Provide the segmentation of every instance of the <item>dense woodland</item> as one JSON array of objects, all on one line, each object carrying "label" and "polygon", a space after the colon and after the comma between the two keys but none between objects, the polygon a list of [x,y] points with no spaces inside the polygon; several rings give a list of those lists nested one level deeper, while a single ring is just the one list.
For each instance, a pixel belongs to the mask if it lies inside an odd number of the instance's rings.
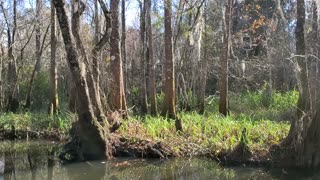
[{"label": "dense woodland", "polygon": [[[0,0],[0,109],[1,131],[8,128],[13,138],[18,137],[17,132],[22,129],[42,130],[34,125],[41,125],[42,119],[46,119],[45,130],[70,131],[69,140],[59,158],[70,161],[104,159],[108,159],[122,154],[132,147],[121,140],[120,136],[130,142],[152,144],[150,155],[163,158],[167,153],[171,156],[196,155],[209,155],[241,162],[249,159],[261,162],[272,157],[272,161],[279,164],[307,167],[318,167],[320,163],[320,111],[318,90],[320,85],[319,62],[319,2],[315,0],[201,0],[181,1],[163,0],[35,0],[31,1],[17,0]],[[137,14],[127,13],[128,8],[135,8]],[[128,16],[137,16],[131,23],[126,21]],[[167,147],[174,147],[170,151]]]}]

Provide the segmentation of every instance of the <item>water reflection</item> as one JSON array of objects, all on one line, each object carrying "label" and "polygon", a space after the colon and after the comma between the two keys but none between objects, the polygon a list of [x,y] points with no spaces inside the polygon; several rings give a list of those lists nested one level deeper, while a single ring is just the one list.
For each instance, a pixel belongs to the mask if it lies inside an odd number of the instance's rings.
[{"label": "water reflection", "polygon": [[177,180],[228,179],[260,179],[320,179],[320,172],[303,172],[278,169],[270,170],[259,168],[237,167],[228,168],[222,167],[211,161],[207,160],[193,159],[189,160],[183,159],[162,161],[158,160],[130,159],[117,159],[110,161],[103,162],[99,161],[93,162],[86,162],[67,165],[61,165],[56,157],[60,150],[60,145],[50,142],[33,141],[35,142],[0,142],[0,162],[5,162],[4,174],[0,175],[0,179],[11,180],[65,180],[101,180],[105,179],[118,180],[128,179],[137,180],[144,179],[167,180]]}]

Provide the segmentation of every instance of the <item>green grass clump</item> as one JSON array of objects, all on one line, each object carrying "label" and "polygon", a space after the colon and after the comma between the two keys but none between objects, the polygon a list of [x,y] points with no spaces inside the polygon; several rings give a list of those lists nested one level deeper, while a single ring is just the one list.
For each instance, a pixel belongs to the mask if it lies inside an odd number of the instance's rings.
[{"label": "green grass clump", "polygon": [[65,113],[52,116],[50,116],[46,113],[40,113],[23,112],[19,113],[7,113],[1,114],[0,119],[0,127],[4,129],[11,129],[12,126],[14,126],[16,130],[22,130],[43,131],[50,131],[56,129],[57,129],[62,133],[67,133],[68,131],[71,127],[71,125],[75,118],[75,115],[71,113]]}]

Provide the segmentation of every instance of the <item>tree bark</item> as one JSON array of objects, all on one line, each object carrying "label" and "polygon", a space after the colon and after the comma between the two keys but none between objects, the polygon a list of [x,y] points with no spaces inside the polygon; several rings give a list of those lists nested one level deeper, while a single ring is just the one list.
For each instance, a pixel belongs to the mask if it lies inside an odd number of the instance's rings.
[{"label": "tree bark", "polygon": [[226,5],[225,16],[225,21],[223,41],[223,47],[221,59],[221,63],[220,84],[220,96],[219,107],[219,111],[222,115],[226,116],[229,114],[228,93],[228,75],[229,69],[228,65],[230,49],[230,35],[232,11],[232,0],[228,0]]},{"label": "tree bark", "polygon": [[52,115],[58,112],[59,108],[58,88],[58,82],[56,62],[56,51],[57,45],[56,47],[57,42],[56,33],[56,17],[55,10],[53,2],[53,0],[51,0],[51,52],[50,71],[50,102],[48,110],[48,114]]},{"label": "tree bark", "polygon": [[145,0],[146,4],[145,3],[146,9],[146,35],[147,41],[146,52],[147,50],[146,56],[149,68],[146,69],[150,71],[148,74],[149,74],[149,95],[150,95],[148,99],[150,100],[151,107],[150,109],[151,115],[156,116],[157,114],[156,94],[156,89],[155,70],[155,65],[153,55],[153,44],[152,33],[151,14],[151,0]]},{"label": "tree bark", "polygon": [[176,117],[175,88],[175,80],[174,65],[173,48],[172,43],[173,45],[172,26],[171,22],[172,14],[172,1],[170,0],[165,0],[165,12],[164,16],[165,16],[164,20],[165,30],[165,59],[166,57],[165,64],[165,91],[164,104],[162,114],[163,116],[167,116],[166,115],[170,118],[175,119],[175,124],[177,132],[178,131],[182,131],[182,127],[181,120]]},{"label": "tree bark", "polygon": [[120,46],[120,33],[119,29],[120,25],[119,20],[119,10],[120,0],[111,0],[110,4],[111,14],[111,25],[112,29],[111,34],[111,42],[110,40],[111,49],[110,53],[111,65],[113,72],[113,98],[112,96],[113,110],[127,111],[125,96],[124,88],[123,75],[122,64]]},{"label": "tree bark", "polygon": [[[71,141],[64,146],[64,151],[59,157],[65,160],[78,161],[101,159],[110,158],[111,154],[111,150],[110,146],[108,142],[108,133],[106,130],[106,125],[107,121],[101,122],[99,123],[93,109],[89,92],[86,75],[86,67],[80,61],[80,54],[77,52],[75,42],[72,35],[64,6],[64,0],[54,0],[54,4],[56,9],[58,19],[64,42],[67,55],[67,59],[68,63],[76,89],[77,97],[77,112],[79,120],[73,126],[73,130],[72,137]],[[67,158],[66,154],[70,154],[72,158]]]}]

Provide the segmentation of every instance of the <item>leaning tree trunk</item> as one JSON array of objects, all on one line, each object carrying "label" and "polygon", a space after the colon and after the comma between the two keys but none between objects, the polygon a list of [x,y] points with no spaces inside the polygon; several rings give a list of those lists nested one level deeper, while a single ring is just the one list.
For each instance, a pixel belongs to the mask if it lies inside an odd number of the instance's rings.
[{"label": "leaning tree trunk", "polygon": [[165,12],[164,16],[165,16],[164,20],[165,30],[165,80],[165,91],[164,89],[165,94],[162,115],[165,116],[167,115],[170,118],[175,119],[175,124],[177,132],[178,131],[182,131],[182,127],[181,120],[176,117],[175,88],[175,83],[174,62],[173,51],[172,26],[171,22],[172,14],[172,1],[170,0],[165,0]]},{"label": "leaning tree trunk", "polygon": [[126,104],[124,88],[123,77],[122,64],[120,46],[120,34],[119,30],[120,25],[119,20],[119,9],[120,1],[118,0],[111,0],[110,4],[111,14],[111,25],[112,27],[110,44],[111,46],[110,56],[111,62],[111,66],[113,70],[113,97],[112,95],[113,110],[117,110],[126,111]]},{"label": "leaning tree trunk", "polygon": [[57,40],[56,35],[56,17],[54,5],[52,0],[51,2],[51,53],[50,72],[50,102],[48,110],[48,114],[52,115],[53,114],[58,112],[59,108],[58,89],[58,83],[57,79],[58,79],[57,75],[56,58],[56,48],[57,48],[56,44]]},{"label": "leaning tree trunk", "polygon": [[[64,0],[54,0],[54,4],[56,9],[57,15],[63,38],[67,55],[67,59],[74,83],[76,87],[77,98],[77,107],[78,121],[73,126],[72,138],[70,142],[64,146],[64,152],[59,156],[65,160],[82,160],[80,161],[86,160],[103,159],[111,157],[111,149],[108,142],[108,133],[106,130],[106,123],[99,123],[93,109],[89,92],[86,75],[86,66],[80,62],[81,57],[76,48],[75,41],[72,35],[67,17],[67,14],[64,8]],[[69,156],[70,158],[66,158]]]},{"label": "leaning tree trunk", "polygon": [[225,14],[225,27],[223,39],[223,43],[224,45],[221,60],[221,65],[220,82],[219,86],[220,90],[220,94],[219,111],[222,115],[226,116],[229,112],[228,107],[229,109],[228,98],[228,61],[230,49],[230,34],[231,24],[232,4],[232,0],[228,0],[226,7]]}]

